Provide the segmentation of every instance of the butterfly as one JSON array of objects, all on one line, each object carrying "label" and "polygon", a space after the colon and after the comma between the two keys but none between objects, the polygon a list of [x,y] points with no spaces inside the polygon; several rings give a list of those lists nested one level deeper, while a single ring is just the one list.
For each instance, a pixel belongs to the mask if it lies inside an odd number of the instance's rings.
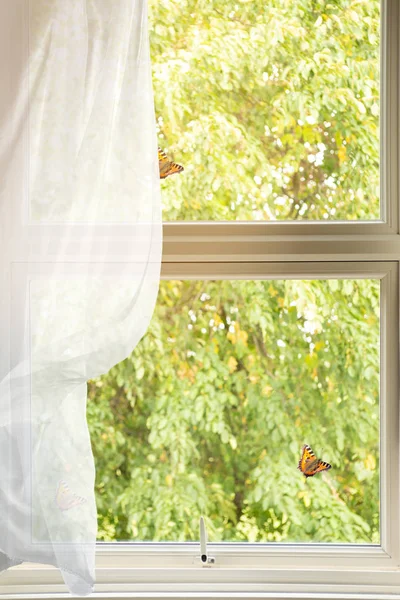
[{"label": "butterfly", "polygon": [[63,480],[59,482],[59,483],[55,499],[56,504],[60,510],[65,511],[80,505],[86,502],[86,498],[79,496],[71,491],[67,483]]},{"label": "butterfly", "polygon": [[169,160],[169,159],[163,150],[158,146],[158,155],[159,165],[160,179],[163,179],[173,174],[182,172],[185,169],[180,165]]},{"label": "butterfly", "polygon": [[313,476],[317,473],[331,468],[330,464],[321,460],[317,458],[310,446],[304,445],[302,448],[302,455],[300,460],[298,464],[298,469],[303,473],[306,478]]}]

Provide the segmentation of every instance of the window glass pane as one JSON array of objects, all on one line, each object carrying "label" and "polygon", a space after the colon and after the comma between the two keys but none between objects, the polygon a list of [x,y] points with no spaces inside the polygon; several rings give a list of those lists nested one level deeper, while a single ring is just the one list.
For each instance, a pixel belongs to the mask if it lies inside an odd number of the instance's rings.
[{"label": "window glass pane", "polygon": [[150,17],[153,78],[160,145],[174,161],[184,165],[185,171],[163,182],[164,220],[368,220],[380,218],[379,187],[379,78],[380,0],[245,0],[185,1],[150,0]]},{"label": "window glass pane", "polygon": [[[207,518],[210,541],[379,543],[379,280],[259,281],[162,281],[157,305],[150,328],[132,355],[98,380],[89,383],[88,417],[97,472],[96,486],[100,540],[197,541],[200,514]],[[303,444],[309,444],[318,456],[333,467],[306,479],[297,468]]]}]

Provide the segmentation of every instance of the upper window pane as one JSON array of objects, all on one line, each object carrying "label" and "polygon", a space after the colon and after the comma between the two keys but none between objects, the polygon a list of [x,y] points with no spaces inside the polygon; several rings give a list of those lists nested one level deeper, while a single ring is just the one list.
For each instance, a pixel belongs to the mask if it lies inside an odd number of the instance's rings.
[{"label": "upper window pane", "polygon": [[379,82],[380,2],[376,0],[210,0],[204,2],[197,0],[150,0],[150,22],[154,86],[160,145],[172,159],[185,167],[184,172],[163,182],[164,220],[249,220],[264,221],[287,220],[371,220],[380,218],[379,177]]}]

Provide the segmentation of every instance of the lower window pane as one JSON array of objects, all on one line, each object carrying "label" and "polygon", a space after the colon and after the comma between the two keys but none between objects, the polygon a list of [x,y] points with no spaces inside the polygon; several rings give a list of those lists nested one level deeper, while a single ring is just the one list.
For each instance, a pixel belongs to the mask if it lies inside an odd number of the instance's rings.
[{"label": "lower window pane", "polygon": [[[100,540],[165,541],[197,541],[200,514],[206,517],[210,541],[379,543],[379,394],[380,288],[378,279],[334,280],[209,281],[161,281],[157,306],[149,330],[130,357],[100,378],[89,383],[88,418],[97,470],[96,487]],[[304,443],[310,446],[318,458],[332,465],[328,471],[311,456],[301,466],[310,476],[318,467],[323,470],[307,478],[297,468]]]}]

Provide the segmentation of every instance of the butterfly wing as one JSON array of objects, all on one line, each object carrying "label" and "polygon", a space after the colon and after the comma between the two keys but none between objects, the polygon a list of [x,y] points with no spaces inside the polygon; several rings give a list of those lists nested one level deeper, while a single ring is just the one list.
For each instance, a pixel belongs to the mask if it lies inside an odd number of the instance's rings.
[{"label": "butterfly wing", "polygon": [[167,168],[162,170],[160,173],[160,178],[163,179],[173,174],[182,172],[184,170],[182,166],[176,163],[172,162],[170,162]]},{"label": "butterfly wing", "polygon": [[167,156],[163,150],[158,147],[158,155],[159,165],[160,179],[164,179],[170,175],[181,172],[185,169],[182,166],[169,160]]},{"label": "butterfly wing", "polygon": [[57,505],[60,510],[65,511],[80,505],[86,502],[86,498],[79,496],[71,491],[68,485],[65,481],[60,481],[58,487],[55,500]]},{"label": "butterfly wing", "polygon": [[314,467],[312,471],[308,476],[311,476],[316,474],[317,473],[322,471],[331,469],[331,465],[328,463],[319,459],[316,466]]},{"label": "butterfly wing", "polygon": [[305,474],[308,465],[316,460],[316,456],[311,447],[307,445],[303,445],[302,450],[302,455],[300,460],[298,464],[298,469]]}]

